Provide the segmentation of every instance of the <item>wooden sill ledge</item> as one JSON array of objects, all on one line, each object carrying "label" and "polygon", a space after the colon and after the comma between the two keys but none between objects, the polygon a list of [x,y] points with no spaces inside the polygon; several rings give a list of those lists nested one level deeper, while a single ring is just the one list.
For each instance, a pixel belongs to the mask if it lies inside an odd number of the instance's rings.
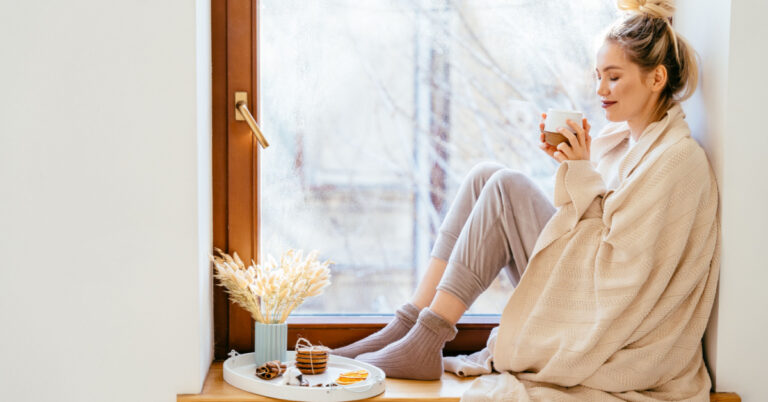
[{"label": "wooden sill ledge", "polygon": [[[440,381],[422,381],[391,379],[386,379],[386,392],[368,400],[377,401],[459,401],[462,393],[468,388],[475,377],[467,378],[462,378],[446,371]],[[230,385],[223,380],[222,362],[213,362],[209,371],[201,394],[186,394],[177,396],[177,402],[242,402],[265,401],[277,401],[277,399],[269,398],[244,391]],[[741,402],[740,397],[734,393],[712,393],[710,402]]]}]

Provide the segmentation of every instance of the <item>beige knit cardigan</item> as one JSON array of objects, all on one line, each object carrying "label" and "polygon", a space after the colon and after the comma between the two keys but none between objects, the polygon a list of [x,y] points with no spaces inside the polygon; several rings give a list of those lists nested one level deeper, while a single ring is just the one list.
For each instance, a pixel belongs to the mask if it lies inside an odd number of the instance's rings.
[{"label": "beige knit cardigan", "polygon": [[[554,201],[557,211],[541,233],[520,282],[504,308],[499,327],[492,332],[487,348],[472,355],[444,359],[446,369],[464,375],[484,374],[475,380],[461,400],[558,401],[708,401],[711,383],[704,363],[701,341],[713,306],[719,273],[719,222],[717,182],[703,150],[691,136],[682,108],[675,104],[660,121],[648,126],[637,142],[627,153],[629,131],[626,123],[609,125],[592,143],[593,161],[566,161],[557,168]],[[611,169],[618,169],[619,186],[609,191],[602,176]]]}]

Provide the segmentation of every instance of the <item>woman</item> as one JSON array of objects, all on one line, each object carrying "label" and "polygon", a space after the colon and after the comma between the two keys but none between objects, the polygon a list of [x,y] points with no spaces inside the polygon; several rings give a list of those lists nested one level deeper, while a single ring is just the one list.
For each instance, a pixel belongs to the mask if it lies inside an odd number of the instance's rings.
[{"label": "woman", "polygon": [[619,8],[629,13],[610,28],[597,55],[597,93],[610,123],[592,145],[588,120],[568,123],[575,134],[561,127],[560,131],[569,141],[553,147],[542,141],[540,148],[560,163],[557,173],[553,206],[526,176],[491,163],[476,166],[462,185],[440,231],[427,271],[410,302],[396,310],[396,318],[377,334],[331,352],[380,366],[392,378],[439,379],[443,371],[442,347],[456,335],[455,323],[505,265],[516,286],[503,313],[500,326],[492,331],[487,348],[470,356],[444,359],[446,368],[461,375],[501,373],[478,378],[465,396],[522,400],[707,400],[711,382],[702,358],[701,340],[713,303],[719,270],[718,196],[716,182],[703,150],[691,137],[679,102],[691,96],[697,84],[697,67],[693,50],[669,23],[675,9],[669,0],[618,0]]}]

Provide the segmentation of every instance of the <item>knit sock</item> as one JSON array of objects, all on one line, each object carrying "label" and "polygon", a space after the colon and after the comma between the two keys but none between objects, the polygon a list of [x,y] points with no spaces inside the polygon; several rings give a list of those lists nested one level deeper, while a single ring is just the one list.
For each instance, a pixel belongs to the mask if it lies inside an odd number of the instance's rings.
[{"label": "knit sock", "polygon": [[441,378],[443,371],[442,350],[446,342],[452,340],[458,331],[455,327],[427,308],[421,311],[413,328],[401,339],[377,351],[356,356],[356,360],[371,364],[380,368],[391,378],[396,378],[420,380],[436,380]]},{"label": "knit sock", "polygon": [[378,350],[399,339],[406,334],[414,326],[419,314],[419,308],[411,303],[406,303],[395,311],[395,318],[381,330],[365,338],[346,346],[332,350],[330,354],[353,358],[361,354]]}]

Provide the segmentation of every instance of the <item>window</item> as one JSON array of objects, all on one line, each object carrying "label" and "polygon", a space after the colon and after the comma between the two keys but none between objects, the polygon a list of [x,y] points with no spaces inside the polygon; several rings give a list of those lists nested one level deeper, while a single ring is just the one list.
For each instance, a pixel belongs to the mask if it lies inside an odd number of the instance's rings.
[{"label": "window", "polygon": [[[551,197],[555,163],[537,148],[539,115],[548,108],[582,109],[596,131],[606,123],[594,92],[593,59],[599,32],[615,18],[615,1],[502,1],[339,0],[316,2],[297,0],[259,0],[259,59],[263,128],[273,146],[261,153],[260,190],[261,198],[260,231],[261,255],[276,255],[286,248],[319,249],[322,259],[333,259],[332,286],[320,297],[309,299],[296,314],[342,314],[389,313],[409,298],[423,273],[439,226],[464,175],[479,161],[494,160],[530,175]],[[504,274],[471,307],[469,314],[500,314],[513,287]]]}]

